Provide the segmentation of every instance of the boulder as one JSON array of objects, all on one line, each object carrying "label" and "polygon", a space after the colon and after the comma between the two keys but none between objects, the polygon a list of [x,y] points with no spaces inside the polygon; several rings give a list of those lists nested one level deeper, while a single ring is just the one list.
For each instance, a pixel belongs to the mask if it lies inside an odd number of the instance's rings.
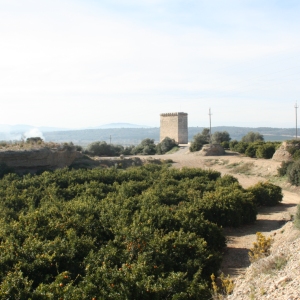
[{"label": "boulder", "polygon": [[202,147],[202,148],[199,152],[200,155],[205,156],[215,156],[224,155],[225,153],[225,151],[223,147],[219,144],[207,144]]},{"label": "boulder", "polygon": [[292,146],[285,141],[281,145],[275,152],[272,158],[273,160],[283,162],[281,161],[289,162],[287,161],[292,161],[292,155],[289,153],[288,148]]}]

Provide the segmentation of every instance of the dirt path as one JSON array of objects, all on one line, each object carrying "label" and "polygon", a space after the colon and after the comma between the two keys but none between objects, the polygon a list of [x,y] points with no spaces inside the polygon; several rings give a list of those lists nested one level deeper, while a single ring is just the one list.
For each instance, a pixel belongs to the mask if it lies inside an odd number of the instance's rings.
[{"label": "dirt path", "polygon": [[[296,213],[296,207],[299,202],[299,190],[289,191],[284,189],[283,192],[284,197],[282,203],[274,207],[265,207],[260,209],[257,217],[257,221],[253,224],[237,228],[226,228],[225,233],[228,240],[221,271],[234,277],[244,272],[245,268],[249,266],[248,253],[256,239],[256,232],[261,232],[267,236],[272,235],[274,231],[283,226],[285,222],[290,220],[292,215]],[[231,174],[237,178],[242,186],[246,188],[255,184],[260,181],[272,180],[277,174],[277,169],[281,163],[272,160],[258,159],[253,159],[232,153],[222,156],[205,156],[201,156],[197,153],[189,153],[188,147],[182,147],[177,153],[162,156],[165,159],[172,159],[174,162],[173,166],[177,168],[188,167],[200,167],[206,169],[213,169],[225,174]]]}]

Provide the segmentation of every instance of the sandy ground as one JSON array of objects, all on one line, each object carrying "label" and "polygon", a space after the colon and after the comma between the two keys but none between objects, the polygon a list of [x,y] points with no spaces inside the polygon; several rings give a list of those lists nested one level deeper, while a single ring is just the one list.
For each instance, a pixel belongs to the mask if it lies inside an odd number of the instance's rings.
[{"label": "sandy ground", "polygon": [[179,151],[173,154],[163,155],[162,159],[172,159],[174,162],[173,166],[177,168],[188,167],[198,167],[206,169],[213,169],[225,174],[230,174],[237,178],[242,186],[246,188],[255,184],[260,181],[265,181],[269,180],[273,183],[279,185],[283,188],[283,202],[274,207],[265,207],[260,209],[257,217],[257,221],[253,224],[236,228],[227,228],[224,230],[227,237],[227,248],[224,254],[224,259],[221,271],[234,277],[244,272],[246,267],[250,265],[248,257],[248,253],[253,244],[256,240],[256,232],[261,232],[267,236],[271,235],[293,217],[296,211],[296,207],[299,202],[299,189],[293,188],[276,176],[280,163],[272,160],[256,159],[241,156],[235,153],[228,153],[222,156],[202,156],[197,153],[190,153],[187,147],[182,147]]}]

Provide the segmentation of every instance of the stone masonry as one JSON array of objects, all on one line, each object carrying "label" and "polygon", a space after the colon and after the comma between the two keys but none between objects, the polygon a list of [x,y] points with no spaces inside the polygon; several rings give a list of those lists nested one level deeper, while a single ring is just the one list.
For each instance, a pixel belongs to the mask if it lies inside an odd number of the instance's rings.
[{"label": "stone masonry", "polygon": [[177,143],[182,144],[187,144],[188,142],[188,114],[183,112],[177,112],[173,113],[164,113],[160,114],[160,141],[161,141],[166,137],[168,137],[175,140]]}]

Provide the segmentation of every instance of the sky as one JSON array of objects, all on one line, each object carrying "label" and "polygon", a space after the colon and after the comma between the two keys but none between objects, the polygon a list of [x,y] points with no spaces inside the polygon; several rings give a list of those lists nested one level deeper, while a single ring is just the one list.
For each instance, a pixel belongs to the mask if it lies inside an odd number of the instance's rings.
[{"label": "sky", "polygon": [[0,82],[1,124],[22,124],[69,128],[86,128],[111,123],[128,123],[159,127],[160,113],[175,112],[187,112],[189,126],[209,126],[209,111],[211,107],[211,126],[226,126],[291,128],[295,126],[296,102],[300,103],[300,1],[293,0],[96,0],[0,0]]}]

